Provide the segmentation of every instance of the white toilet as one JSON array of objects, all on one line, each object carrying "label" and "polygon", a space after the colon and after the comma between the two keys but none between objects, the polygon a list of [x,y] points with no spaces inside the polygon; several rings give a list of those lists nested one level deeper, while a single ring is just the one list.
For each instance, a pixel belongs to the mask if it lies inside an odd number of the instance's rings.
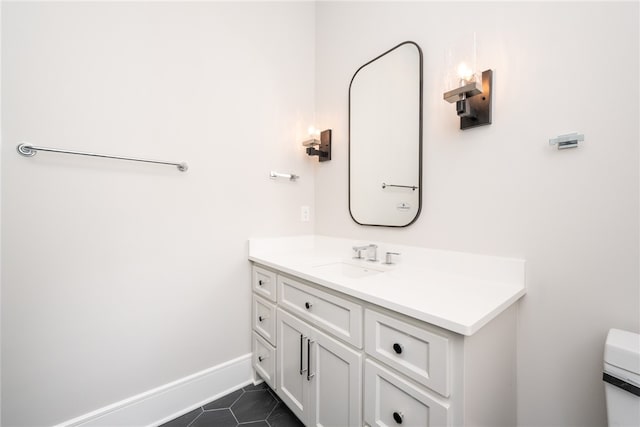
[{"label": "white toilet", "polygon": [[609,427],[640,427],[640,334],[614,329],[610,329],[606,341],[604,355],[604,368],[603,379],[605,383],[605,389],[608,423]]}]

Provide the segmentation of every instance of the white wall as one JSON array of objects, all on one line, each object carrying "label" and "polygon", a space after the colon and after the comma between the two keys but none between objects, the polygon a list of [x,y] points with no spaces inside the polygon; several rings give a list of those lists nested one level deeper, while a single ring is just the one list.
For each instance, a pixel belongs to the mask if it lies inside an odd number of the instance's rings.
[{"label": "white wall", "polygon": [[[518,331],[518,419],[521,426],[604,426],[605,408],[601,377],[603,345],[607,329],[614,327],[640,332],[638,168],[639,66],[638,3],[522,3],[318,2],[316,16],[316,99],[318,123],[334,130],[332,161],[316,171],[316,233],[515,257],[527,259],[527,294],[520,304]],[[357,226],[348,216],[347,97],[350,78],[359,66],[405,39],[417,42],[424,50],[424,141],[423,210],[417,222],[404,230]],[[455,41],[458,32],[477,31],[479,66],[494,69],[493,125],[460,132],[453,106],[443,101],[445,52]],[[584,133],[586,140],[578,149],[559,151],[548,146],[548,138],[573,130]]]},{"label": "white wall", "polygon": [[[313,233],[313,224],[299,222],[300,205],[314,206],[313,159],[307,158],[299,144],[313,119],[314,93],[314,3],[2,3],[2,368],[3,426],[49,425],[69,419],[250,352],[250,279],[246,242],[249,237]],[[20,157],[14,150],[20,140],[46,146],[189,162],[188,173],[169,167],[42,153],[33,158]],[[267,179],[270,169],[300,174],[300,182],[277,182]]]}]

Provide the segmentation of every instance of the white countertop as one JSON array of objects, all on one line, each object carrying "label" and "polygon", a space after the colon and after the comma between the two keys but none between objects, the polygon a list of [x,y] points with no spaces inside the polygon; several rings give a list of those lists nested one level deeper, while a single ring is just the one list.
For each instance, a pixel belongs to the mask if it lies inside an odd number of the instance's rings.
[{"label": "white countertop", "polygon": [[[361,241],[321,236],[299,236],[295,237],[249,239],[249,260],[363,300],[464,335],[471,335],[514,303],[526,293],[524,283],[524,260],[473,254],[375,242]],[[365,245],[370,243],[378,244],[378,257],[384,261],[385,252],[400,252],[401,256],[393,257],[396,264],[389,266],[364,260],[352,260],[353,246]],[[317,267],[335,263],[345,263],[383,272],[364,277],[348,277],[334,270],[339,269]]]}]

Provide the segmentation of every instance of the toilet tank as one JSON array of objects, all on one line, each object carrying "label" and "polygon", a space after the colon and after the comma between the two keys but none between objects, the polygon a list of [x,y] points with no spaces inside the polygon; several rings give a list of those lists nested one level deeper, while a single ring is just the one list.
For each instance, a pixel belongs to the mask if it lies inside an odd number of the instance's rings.
[{"label": "toilet tank", "polygon": [[603,379],[605,383],[605,389],[608,423],[609,427],[640,427],[640,334],[616,329],[611,329],[608,334],[605,345]]}]

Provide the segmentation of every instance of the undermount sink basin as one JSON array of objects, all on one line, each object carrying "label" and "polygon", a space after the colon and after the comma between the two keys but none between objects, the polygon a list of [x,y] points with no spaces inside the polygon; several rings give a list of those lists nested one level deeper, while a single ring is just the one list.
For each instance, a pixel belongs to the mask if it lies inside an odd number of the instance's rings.
[{"label": "undermount sink basin", "polygon": [[341,262],[337,262],[335,263],[320,265],[313,267],[315,271],[321,274],[328,274],[334,276],[342,276],[350,278],[358,278],[365,277],[381,273],[383,272],[383,270],[379,270],[366,266],[362,266]]}]

